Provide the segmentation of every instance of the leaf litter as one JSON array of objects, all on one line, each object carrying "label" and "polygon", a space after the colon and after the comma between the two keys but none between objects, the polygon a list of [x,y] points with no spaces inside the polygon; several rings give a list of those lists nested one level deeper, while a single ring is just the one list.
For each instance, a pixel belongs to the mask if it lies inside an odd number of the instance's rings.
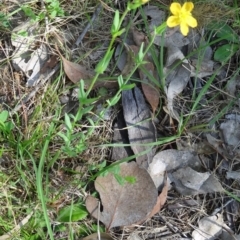
[{"label": "leaf litter", "polygon": [[86,206],[91,215],[97,219],[104,223],[104,224],[108,230],[114,227],[119,226],[125,226],[133,224],[137,222],[146,218],[151,212],[157,201],[157,190],[151,178],[145,169],[140,168],[135,162],[123,163],[120,165],[120,169],[119,176],[124,177],[130,176],[134,177],[136,181],[133,183],[129,183],[127,182],[122,185],[115,179],[114,175],[109,173],[106,177],[98,177],[95,181],[95,189],[99,192],[101,199],[101,203],[103,207],[103,211],[98,214],[98,200],[94,197],[88,196],[86,200]]},{"label": "leaf litter", "polygon": [[[138,154],[145,150],[150,152],[140,157],[136,157],[136,161],[139,172],[144,170],[148,179],[152,179],[154,183],[155,200],[155,204],[148,206],[140,220],[144,221],[156,213],[160,211],[167,198],[167,194],[172,184],[174,189],[182,196],[187,195],[193,195],[211,193],[222,192],[222,186],[215,176],[216,172],[211,172],[210,170],[202,168],[202,163],[204,147],[196,155],[197,146],[194,150],[186,147],[185,151],[173,150],[161,150],[150,147],[135,147],[140,144],[150,144],[156,142],[158,132],[152,117],[152,111],[154,114],[159,106],[160,93],[157,86],[153,84],[146,74],[139,68],[137,73],[142,83],[140,87],[124,93],[122,99],[128,137],[134,154]],[[189,88],[192,78],[197,79],[197,86],[201,89],[204,84],[201,79],[212,75],[215,70],[215,63],[212,59],[213,55],[213,50],[209,46],[203,50],[202,60],[198,60],[198,53],[188,56],[195,48],[201,47],[207,43],[197,31],[192,31],[188,37],[183,38],[177,29],[168,29],[163,42],[161,38],[155,40],[155,44],[160,45],[164,43],[167,53],[164,69],[166,76],[166,80],[165,91],[167,99],[166,103],[170,117],[179,121],[182,112],[175,108],[176,99]],[[201,134],[198,139],[207,141],[211,151],[206,153],[217,159],[216,152],[221,156],[229,160],[238,147],[238,121],[235,119],[228,120],[226,116],[219,125],[215,126],[214,131],[218,131],[222,134]],[[16,51],[14,64],[16,69],[20,69],[25,73],[28,78],[28,86],[34,86],[34,84],[38,84],[34,77],[38,74],[42,74],[41,69],[49,58],[48,50],[44,44],[30,53],[28,49],[32,42],[22,43],[22,46],[14,45],[21,50]],[[83,66],[70,61],[62,57],[65,72],[69,79],[74,83],[78,83],[79,79],[84,79],[87,87],[94,73]],[[108,229],[115,226],[109,219],[109,215],[115,217],[114,213],[108,209],[109,200],[114,194],[105,182],[101,184],[101,188],[97,187],[97,179],[95,184],[102,200],[103,210],[100,215],[101,221],[105,224]],[[160,10],[155,6],[149,6],[143,8],[143,12],[150,18],[149,28],[151,30],[165,19]],[[127,45],[136,55],[142,42],[147,42],[147,37],[143,34],[132,31],[132,39]],[[134,64],[131,54],[127,50],[125,55],[129,60],[122,60],[122,68],[119,67],[123,75],[127,75]],[[226,90],[231,95],[229,99],[237,95],[239,82],[234,81],[230,81],[232,85],[228,84]],[[150,73],[156,80],[154,65],[151,60],[151,56],[147,55],[145,61],[147,62],[144,66]],[[116,226],[124,226],[128,225],[127,218],[129,218],[128,212],[125,211],[125,216],[114,219]],[[123,102],[125,97],[129,102],[133,102],[135,111],[129,118],[131,108],[127,109],[127,101]],[[112,176],[111,181],[115,181],[114,189],[121,186],[116,180],[112,173],[107,176]],[[102,198],[101,191],[108,192],[108,199]],[[90,208],[97,207],[96,199],[92,200]],[[231,179],[230,173],[235,173],[236,177],[237,171],[229,170],[226,175]],[[142,141],[143,132],[148,134],[146,136],[147,141]],[[145,195],[141,199],[145,201],[146,188],[142,191]],[[214,216],[213,221],[217,222],[220,217]],[[210,236],[214,231],[220,236],[217,230],[210,230]],[[205,231],[202,222],[198,227]],[[124,168],[122,177],[128,171]],[[208,93],[202,98],[209,99]],[[188,52],[184,52],[184,47],[188,47]],[[130,63],[131,67],[122,71]],[[147,105],[145,99],[151,106],[151,110]],[[134,182],[131,187],[138,188]],[[134,206],[138,201],[130,203]],[[238,114],[232,113],[232,118]],[[128,186],[130,183],[126,183],[122,186]],[[135,223],[138,221],[129,217]],[[123,200],[128,202],[127,197]],[[191,135],[194,139],[197,136]],[[94,210],[94,215],[97,219],[96,214]],[[216,165],[220,163],[216,160]],[[207,185],[207,189],[202,187]],[[28,58],[32,61],[27,62]],[[168,178],[166,179],[166,170]],[[179,63],[178,67],[174,66]],[[22,56],[18,59],[18,55]],[[194,88],[190,87],[190,91]],[[220,231],[224,231],[223,227]],[[96,233],[92,238],[96,237]],[[128,196],[129,193],[123,196]],[[23,64],[25,62],[28,66]],[[105,236],[103,233],[103,240]]]},{"label": "leaf litter", "polygon": [[[197,151],[201,154],[207,153],[204,149],[209,149],[209,154],[213,153],[215,148],[211,143],[207,146],[208,137],[205,138],[200,151],[197,144],[194,150],[187,147],[185,151],[173,150],[160,151],[154,156],[156,150],[150,151],[150,158],[148,154],[136,159],[137,164],[142,168],[147,169],[149,174],[153,180],[155,185],[159,192],[158,200],[151,213],[146,219],[142,218],[142,222],[160,211],[165,203],[169,189],[174,189],[183,196],[194,196],[200,194],[223,192],[223,188],[215,174],[210,172],[203,168],[202,163],[202,159],[209,160],[204,157],[199,158]],[[169,30],[164,40],[160,37],[155,40],[155,44],[159,45],[163,44],[167,49],[167,56],[164,67],[164,72],[166,76],[166,82],[165,91],[167,98],[167,107],[171,118],[180,121],[180,113],[175,108],[175,103],[176,99],[186,88],[189,84],[192,77],[197,78],[197,83],[200,88],[199,93],[202,87],[202,78],[212,75],[214,71],[215,63],[212,59],[213,52],[210,46],[203,48],[202,56],[202,60],[198,61],[198,54],[193,54],[189,57],[182,50],[183,46],[188,46],[188,53],[191,53],[197,47],[201,47],[207,44],[198,32],[192,30],[188,37],[183,37],[176,28],[174,31]],[[147,107],[140,95],[140,90],[136,87],[132,90],[127,90],[122,93],[122,102],[124,115],[130,144],[135,155],[147,149],[141,146],[135,146],[135,143],[142,143],[143,139],[156,136],[157,133],[150,121],[143,127],[142,122],[151,116],[146,111]],[[122,54],[118,49],[118,62],[118,66],[124,76],[128,75],[135,64],[134,59],[138,52],[142,43],[147,43],[147,39],[144,34],[132,28],[126,38]],[[149,103],[152,109],[153,113],[155,113],[159,104],[160,94],[158,91],[153,91],[155,87],[144,71],[140,68],[138,72],[141,83],[141,89],[146,99]],[[144,67],[156,79],[154,66],[150,59],[152,58],[146,55]],[[151,18],[154,20],[156,8],[154,6]],[[137,235],[131,239],[141,239]],[[153,139],[144,143],[150,143],[155,141]],[[150,131],[147,135],[141,131]],[[142,140],[133,141],[134,137]],[[146,114],[139,115],[139,113],[145,111]],[[166,178],[166,170],[168,173],[168,178]],[[149,29],[153,29],[154,24]],[[138,113],[134,113],[135,108]],[[139,126],[138,132],[135,130]],[[151,14],[151,5],[149,8]],[[144,107],[140,107],[144,103]]]}]

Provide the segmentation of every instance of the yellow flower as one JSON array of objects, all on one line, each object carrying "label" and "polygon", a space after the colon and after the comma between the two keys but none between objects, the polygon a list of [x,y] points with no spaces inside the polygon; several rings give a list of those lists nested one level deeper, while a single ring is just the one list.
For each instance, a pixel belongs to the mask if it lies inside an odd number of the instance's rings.
[{"label": "yellow flower", "polygon": [[189,26],[193,28],[196,27],[197,27],[197,20],[192,16],[191,11],[193,10],[194,6],[195,5],[191,2],[185,2],[182,7],[179,3],[174,2],[174,3],[171,4],[170,9],[170,10],[173,15],[174,16],[170,16],[167,20],[167,26],[170,27],[174,27],[180,25],[180,29],[182,34],[185,36],[188,34],[189,30]]}]

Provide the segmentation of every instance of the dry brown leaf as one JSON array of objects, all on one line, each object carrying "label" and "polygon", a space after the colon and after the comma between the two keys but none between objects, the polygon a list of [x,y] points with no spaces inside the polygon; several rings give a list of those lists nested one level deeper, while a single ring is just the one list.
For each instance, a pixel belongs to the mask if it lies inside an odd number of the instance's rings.
[{"label": "dry brown leaf", "polygon": [[94,75],[94,73],[86,69],[85,67],[73,62],[68,61],[68,60],[61,55],[61,56],[63,63],[64,70],[69,79],[74,83],[78,83],[81,79],[86,80],[87,80],[91,79]]},{"label": "dry brown leaf", "polygon": [[151,105],[153,113],[155,113],[155,111],[156,111],[159,104],[159,102],[160,96],[158,91],[152,86],[148,84],[142,83],[142,89],[145,96],[150,105]]},{"label": "dry brown leaf", "polygon": [[[57,47],[56,48],[57,52],[58,52],[62,59],[64,70],[69,79],[74,83],[78,83],[81,79],[83,79],[85,84],[85,88],[87,88],[90,86],[92,79],[94,76],[94,72],[90,70],[88,70],[83,66],[79,64],[72,62],[63,57]],[[113,81],[101,80],[96,82],[93,88],[105,87],[106,88],[110,89],[117,88],[118,86],[117,80]],[[105,76],[101,75],[100,77],[102,78]]]},{"label": "dry brown leaf", "polygon": [[135,28],[133,28],[132,31],[133,39],[137,46],[140,47],[143,42],[144,44],[145,48],[146,47],[148,43],[148,41],[147,37],[144,33],[139,31]]},{"label": "dry brown leaf", "polygon": [[[157,91],[156,87],[152,86],[153,83],[151,82],[141,69],[138,69],[140,77],[140,78],[142,81],[142,89],[145,97],[151,106],[154,114],[159,104],[160,95],[158,89]],[[137,55],[139,51],[140,47],[134,45],[130,45],[129,48],[127,60],[126,64],[122,73],[123,73],[123,76],[126,72],[126,71],[130,72],[134,66],[135,63],[133,62],[134,60],[133,55]],[[148,70],[149,73],[153,76],[154,76],[155,69],[153,63],[152,64],[147,56],[145,56],[144,61],[148,62],[144,65],[144,68]]]},{"label": "dry brown leaf", "polygon": [[135,161],[128,163],[122,163],[120,166],[120,172],[119,174],[123,177],[130,176],[135,178],[136,182],[131,184],[127,182],[122,185],[118,183],[113,175],[109,173],[106,177],[98,177],[95,182],[95,189],[99,192],[101,199],[103,207],[103,211],[98,214],[98,200],[92,196],[88,196],[86,200],[86,209],[90,212],[92,216],[104,223],[108,231],[111,227],[130,225],[140,221],[150,214],[157,201],[157,190],[150,176],[146,170],[138,167]]},{"label": "dry brown leaf", "polygon": [[167,173],[165,173],[164,180],[164,185],[161,192],[158,197],[157,200],[157,201],[150,214],[142,221],[137,224],[142,224],[144,222],[148,219],[149,219],[160,211],[165,203],[167,199],[168,190],[167,177]]},{"label": "dry brown leaf", "polygon": [[[93,233],[95,234],[92,234],[86,237],[82,238],[82,240],[99,240],[98,235],[98,233]],[[106,233],[100,233],[101,240],[113,240],[113,238],[109,235]]]},{"label": "dry brown leaf", "polygon": [[160,211],[165,203],[167,199],[168,189],[167,179],[167,175],[165,172],[164,185],[161,192],[158,197],[157,202],[153,209],[152,210],[151,214],[147,217],[150,218]]}]

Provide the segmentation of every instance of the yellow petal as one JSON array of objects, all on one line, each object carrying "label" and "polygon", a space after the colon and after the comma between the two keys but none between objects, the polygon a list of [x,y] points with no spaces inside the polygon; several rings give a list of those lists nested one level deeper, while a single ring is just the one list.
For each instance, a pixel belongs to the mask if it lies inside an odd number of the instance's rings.
[{"label": "yellow petal", "polygon": [[187,16],[185,22],[186,20],[186,22],[189,26],[193,28],[197,27],[197,21],[194,17],[190,16]]},{"label": "yellow petal", "polygon": [[167,20],[167,26],[170,27],[174,27],[179,25],[180,24],[180,20],[179,17],[174,16],[170,16]]},{"label": "yellow petal", "polygon": [[191,12],[193,10],[194,6],[195,5],[191,2],[185,2],[183,5],[182,10],[186,12]]},{"label": "yellow petal", "polygon": [[187,36],[188,32],[189,32],[189,28],[187,24],[188,23],[182,22],[180,24],[180,29],[181,33],[185,36]]},{"label": "yellow petal", "polygon": [[181,11],[181,5],[179,3],[173,2],[175,3],[172,3],[170,7],[170,11],[171,11],[173,15],[178,15]]}]

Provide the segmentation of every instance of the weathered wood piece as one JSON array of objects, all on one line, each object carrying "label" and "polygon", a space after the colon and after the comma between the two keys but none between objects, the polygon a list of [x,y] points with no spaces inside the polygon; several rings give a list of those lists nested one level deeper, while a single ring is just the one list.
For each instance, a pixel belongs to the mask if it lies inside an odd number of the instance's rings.
[{"label": "weathered wood piece", "polygon": [[124,116],[125,121],[128,128],[128,135],[132,150],[133,150],[134,154],[138,154],[148,149],[150,149],[148,153],[138,157],[135,159],[140,167],[147,169],[149,165],[152,161],[155,151],[153,147],[144,145],[144,144],[153,143],[156,141],[156,130],[154,125],[151,119],[151,115],[148,104],[147,105],[142,93],[138,87],[131,90],[127,90],[122,92],[122,101]]},{"label": "weathered wood piece", "polygon": [[[124,118],[123,113],[121,110],[118,114],[116,121],[116,122],[113,127],[114,134],[113,139],[113,145],[114,143],[119,144],[129,144],[128,133],[125,122]],[[113,161],[117,161],[130,156],[134,155],[134,154],[130,146],[114,146],[112,151],[111,160]]]}]

